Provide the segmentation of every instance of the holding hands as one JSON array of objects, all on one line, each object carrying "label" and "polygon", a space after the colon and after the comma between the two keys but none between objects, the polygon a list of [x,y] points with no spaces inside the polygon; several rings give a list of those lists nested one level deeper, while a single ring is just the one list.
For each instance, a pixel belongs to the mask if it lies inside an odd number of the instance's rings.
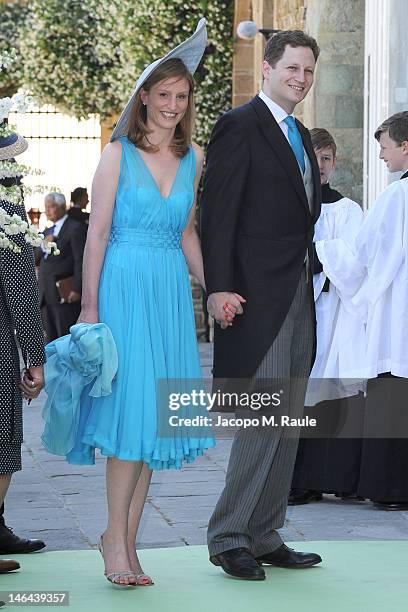
[{"label": "holding hands", "polygon": [[236,314],[243,314],[243,309],[242,305],[246,302],[245,298],[236,293],[228,292],[218,292],[210,294],[208,298],[207,305],[207,309],[209,313],[215,320],[224,329],[232,325]]}]

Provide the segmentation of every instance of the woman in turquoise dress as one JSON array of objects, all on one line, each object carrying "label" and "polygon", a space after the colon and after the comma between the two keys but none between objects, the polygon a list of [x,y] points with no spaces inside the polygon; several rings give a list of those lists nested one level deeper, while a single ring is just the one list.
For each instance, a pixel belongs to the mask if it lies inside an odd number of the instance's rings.
[{"label": "woman in turquoise dress", "polygon": [[145,70],[113,133],[112,140],[104,149],[93,183],[92,209],[84,258],[82,308],[79,322],[105,322],[112,332],[118,352],[118,371],[109,396],[89,399],[88,406],[81,411],[80,437],[67,459],[74,463],[91,463],[96,447],[107,457],[108,526],[102,537],[105,574],[109,581],[122,586],[152,584],[151,578],[143,573],[135,549],[135,540],[153,469],[181,468],[183,461],[190,462],[214,444],[211,436],[195,437],[157,434],[156,384],[159,379],[199,379],[201,375],[188,268],[204,288],[204,277],[200,244],[194,225],[195,201],[203,163],[203,152],[191,139],[194,112],[193,101],[194,80],[191,75],[205,49],[205,26],[201,21],[196,33],[187,41]]}]

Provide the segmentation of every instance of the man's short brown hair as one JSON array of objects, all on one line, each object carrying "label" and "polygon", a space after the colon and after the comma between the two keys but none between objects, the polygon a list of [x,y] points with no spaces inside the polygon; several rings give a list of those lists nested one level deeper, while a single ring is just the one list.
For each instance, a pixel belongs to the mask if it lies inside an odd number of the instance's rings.
[{"label": "man's short brown hair", "polygon": [[391,116],[380,125],[375,132],[374,136],[377,141],[379,141],[381,134],[388,132],[391,139],[399,146],[405,141],[408,141],[408,111],[402,111]]},{"label": "man's short brown hair", "polygon": [[337,148],[336,144],[333,137],[326,129],[322,128],[312,128],[310,132],[312,143],[314,150],[319,150],[330,147],[333,153],[334,158],[336,156]]},{"label": "man's short brown hair", "polygon": [[309,47],[312,51],[316,62],[320,52],[320,50],[316,40],[301,30],[287,30],[285,31],[281,31],[271,36],[267,42],[264,54],[264,59],[273,69],[275,66],[277,61],[279,61],[283,55],[286,47],[288,45],[292,47]]}]

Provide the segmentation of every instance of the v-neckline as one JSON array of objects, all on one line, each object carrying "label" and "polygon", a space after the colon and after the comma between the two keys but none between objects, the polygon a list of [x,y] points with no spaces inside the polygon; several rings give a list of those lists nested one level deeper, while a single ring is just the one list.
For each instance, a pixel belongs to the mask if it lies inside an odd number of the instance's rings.
[{"label": "v-neckline", "polygon": [[146,169],[157,191],[160,195],[163,200],[167,200],[172,194],[181,166],[182,160],[185,158],[180,158],[174,178],[172,182],[170,190],[167,196],[164,196],[161,192],[157,182],[152,172],[136,146],[135,145],[135,149],[138,155]]}]

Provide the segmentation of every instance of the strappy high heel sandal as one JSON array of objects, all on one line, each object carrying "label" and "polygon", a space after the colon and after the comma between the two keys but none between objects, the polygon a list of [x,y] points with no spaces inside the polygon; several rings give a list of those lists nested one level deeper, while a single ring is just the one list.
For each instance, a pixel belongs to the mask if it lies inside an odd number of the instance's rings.
[{"label": "strappy high heel sandal", "polygon": [[140,573],[140,574],[135,575],[136,581],[136,585],[139,586],[147,586],[154,585],[154,582],[152,578],[144,573]]},{"label": "strappy high heel sandal", "polygon": [[[134,572],[136,579],[136,584],[139,586],[149,586],[154,585],[154,581],[153,580],[149,575],[145,574],[141,568],[140,567],[141,572],[137,574],[135,570]],[[137,559],[137,563],[140,568],[139,561]],[[137,556],[137,552],[135,551],[136,556]],[[131,566],[132,568],[132,563]]]},{"label": "strappy high heel sandal", "polygon": [[[105,577],[111,584],[115,588],[133,588],[137,586],[137,579],[136,575],[132,571],[126,570],[125,571],[108,573],[104,572]],[[136,583],[123,583],[119,582],[120,578],[136,578]],[[99,550],[104,561],[103,544],[103,533],[100,537]]]}]

